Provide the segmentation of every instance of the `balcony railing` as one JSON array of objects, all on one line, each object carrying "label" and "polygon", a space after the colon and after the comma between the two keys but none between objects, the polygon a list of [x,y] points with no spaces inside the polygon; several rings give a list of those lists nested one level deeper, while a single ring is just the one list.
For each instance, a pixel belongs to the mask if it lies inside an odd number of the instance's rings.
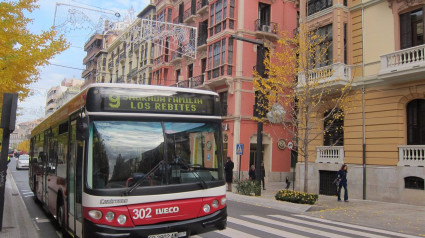
[{"label": "balcony railing", "polygon": [[173,61],[177,59],[181,59],[182,57],[181,49],[176,50],[178,51],[172,51],[171,54],[171,61]]},{"label": "balcony railing", "polygon": [[398,166],[416,166],[425,167],[425,145],[401,145],[403,146],[398,146],[399,150],[399,159]]},{"label": "balcony railing", "polygon": [[259,19],[257,19],[254,24],[255,24],[255,31],[259,31],[268,33],[277,34],[278,32],[278,25],[277,23],[269,22],[264,22]]},{"label": "balcony railing", "polygon": [[137,66],[136,68],[135,66],[134,68],[130,70],[127,76],[128,80],[129,79],[136,75],[138,70]]},{"label": "balcony railing", "polygon": [[391,73],[418,68],[423,68],[425,65],[425,44],[414,47],[397,51],[392,53],[380,56],[381,60],[381,69],[379,73],[380,75],[388,73]]},{"label": "balcony railing", "polygon": [[[308,79],[310,84],[316,83],[323,84],[329,83],[332,84],[337,84],[344,85],[348,83],[351,79],[351,67],[345,64],[341,63],[336,63],[331,65],[310,70],[308,74]],[[298,75],[298,86],[301,87],[306,84],[306,76],[303,72]]]},{"label": "balcony railing", "polygon": [[185,88],[195,88],[195,87],[203,85],[204,80],[204,76],[203,74],[201,75],[197,75],[199,76],[192,77],[186,80],[180,81],[173,85],[169,85],[171,86]]},{"label": "balcony railing", "polygon": [[184,11],[183,20],[184,21],[190,20],[188,19],[195,16],[196,16],[196,6],[190,6],[192,7]]},{"label": "balcony railing", "polygon": [[343,164],[344,162],[344,146],[317,146],[316,148],[317,154],[316,163],[330,163]]},{"label": "balcony railing", "polygon": [[208,0],[198,0],[196,4],[196,12],[198,12],[205,7],[209,5],[209,4]]},{"label": "balcony railing", "polygon": [[125,83],[124,79],[124,75],[120,75],[122,76],[118,76],[117,81],[117,83]]},{"label": "balcony railing", "polygon": [[126,52],[122,52],[121,54],[120,52],[119,59],[121,61],[126,59]]}]

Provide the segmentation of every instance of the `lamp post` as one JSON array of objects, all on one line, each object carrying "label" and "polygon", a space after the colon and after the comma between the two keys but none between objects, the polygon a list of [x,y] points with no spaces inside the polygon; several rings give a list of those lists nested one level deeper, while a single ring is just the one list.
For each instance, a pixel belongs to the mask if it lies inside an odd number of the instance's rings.
[{"label": "lamp post", "polygon": [[[261,185],[261,162],[260,160],[264,157],[262,152],[263,148],[262,143],[262,138],[263,124],[261,120],[264,116],[264,107],[262,106],[266,101],[262,92],[256,90],[255,95],[256,102],[255,100],[254,114],[260,119],[257,123],[257,146],[256,151],[255,170],[255,174],[257,182]],[[231,35],[230,40],[234,39],[254,44],[258,46],[257,51],[256,68],[259,75],[263,78],[265,77],[264,55],[265,51],[264,44],[263,42],[254,40],[247,38],[242,37],[235,35]],[[257,194],[261,196],[261,188],[259,194]],[[260,86],[261,88],[261,81]]]}]

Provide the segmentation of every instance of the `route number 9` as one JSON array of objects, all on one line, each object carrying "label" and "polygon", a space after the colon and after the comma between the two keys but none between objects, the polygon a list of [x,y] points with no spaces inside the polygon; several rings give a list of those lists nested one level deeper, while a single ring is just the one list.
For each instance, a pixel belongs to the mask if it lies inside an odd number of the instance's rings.
[{"label": "route number 9", "polygon": [[120,96],[111,96],[113,95],[109,96],[109,102],[110,100],[109,106],[112,108],[119,108],[120,106]]}]

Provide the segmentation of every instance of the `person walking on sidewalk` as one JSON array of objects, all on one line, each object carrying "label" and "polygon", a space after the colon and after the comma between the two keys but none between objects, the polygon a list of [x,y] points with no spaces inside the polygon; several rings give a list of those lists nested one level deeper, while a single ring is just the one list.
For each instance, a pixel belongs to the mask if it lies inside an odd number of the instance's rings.
[{"label": "person walking on sidewalk", "polygon": [[263,189],[264,191],[265,189],[265,173],[264,162],[261,162],[261,166],[260,177],[262,183]]},{"label": "person walking on sidewalk", "polygon": [[253,165],[251,165],[251,169],[249,171],[249,178],[254,181],[256,180],[255,171],[255,166]]},{"label": "person walking on sidewalk", "polygon": [[228,186],[227,191],[231,191],[232,190],[232,186],[233,174],[234,163],[232,162],[230,157],[227,157],[227,161],[225,165],[225,178]]},{"label": "person walking on sidewalk", "polygon": [[344,188],[344,201],[347,202],[348,202],[348,198],[347,181],[347,165],[345,164],[343,164],[341,168],[337,173],[337,176],[339,183],[337,194],[338,194],[338,201],[341,201],[341,190],[343,186]]}]

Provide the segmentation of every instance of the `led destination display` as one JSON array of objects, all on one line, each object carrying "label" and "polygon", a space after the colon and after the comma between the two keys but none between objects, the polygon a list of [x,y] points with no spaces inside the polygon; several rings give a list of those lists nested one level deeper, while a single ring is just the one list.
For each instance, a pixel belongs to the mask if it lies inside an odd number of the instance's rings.
[{"label": "led destination display", "polygon": [[110,112],[129,112],[160,113],[209,115],[214,115],[214,108],[215,104],[213,95],[199,95],[191,93],[177,92],[170,93],[169,95],[156,95],[152,92],[144,92],[133,90],[101,90],[100,95],[96,95],[101,97],[102,110]]}]

